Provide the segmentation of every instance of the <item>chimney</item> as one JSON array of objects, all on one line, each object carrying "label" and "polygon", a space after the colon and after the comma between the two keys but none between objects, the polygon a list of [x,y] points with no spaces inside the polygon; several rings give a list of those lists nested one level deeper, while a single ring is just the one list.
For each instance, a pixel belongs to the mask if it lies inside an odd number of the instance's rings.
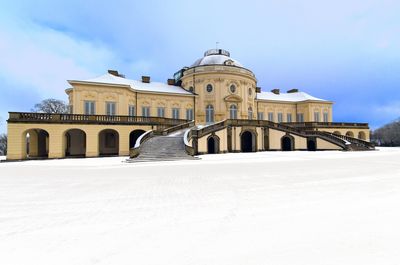
[{"label": "chimney", "polygon": [[108,73],[115,76],[124,78],[126,77],[122,74],[118,73],[118,71],[116,70],[108,70]]},{"label": "chimney", "polygon": [[175,85],[175,79],[168,79],[167,82],[168,85]]},{"label": "chimney", "polygon": [[272,89],[271,92],[278,95],[280,94],[280,89]]},{"label": "chimney", "polygon": [[150,76],[142,76],[142,82],[145,83],[150,83]]},{"label": "chimney", "polygon": [[297,89],[291,89],[286,92],[288,93],[296,93],[300,91]]}]

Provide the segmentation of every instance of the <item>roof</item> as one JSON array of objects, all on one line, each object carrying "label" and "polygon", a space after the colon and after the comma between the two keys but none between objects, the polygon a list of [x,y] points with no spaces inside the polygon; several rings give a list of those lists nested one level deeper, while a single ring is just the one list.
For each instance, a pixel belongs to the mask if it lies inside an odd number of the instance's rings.
[{"label": "roof", "polygon": [[314,97],[304,92],[283,93],[277,94],[270,92],[262,92],[257,94],[257,99],[262,100],[276,101],[293,102],[312,101],[316,101],[331,102],[326,100]]},{"label": "roof", "polygon": [[191,66],[192,67],[206,65],[231,65],[241,67],[243,67],[241,63],[236,60],[231,58],[229,52],[221,49],[212,49],[205,52],[203,57],[195,61]]},{"label": "roof", "polygon": [[187,91],[179,86],[169,85],[164,83],[158,82],[143,83],[142,81],[134,80],[116,76],[108,73],[105,74],[92,79],[68,81],[72,82],[97,83],[113,85],[124,85],[128,86],[133,89],[139,91],[155,92],[164,93],[169,93],[189,95],[193,95],[192,93]]}]

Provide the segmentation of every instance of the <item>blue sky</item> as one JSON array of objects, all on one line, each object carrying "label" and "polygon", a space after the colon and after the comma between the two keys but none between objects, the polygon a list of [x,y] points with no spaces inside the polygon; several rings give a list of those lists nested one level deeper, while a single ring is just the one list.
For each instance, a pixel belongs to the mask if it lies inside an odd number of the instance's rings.
[{"label": "blue sky", "polygon": [[6,132],[7,111],[29,111],[36,102],[51,97],[66,100],[65,89],[69,87],[67,79],[91,78],[102,74],[109,69],[117,69],[130,78],[137,79],[144,75],[150,75],[153,80],[164,81],[180,68],[191,64],[218,41],[220,47],[229,50],[232,56],[256,74],[259,85],[265,92],[277,87],[284,91],[293,88],[297,88],[314,96],[334,101],[334,121],[369,122],[373,129],[400,117],[400,2],[386,0],[340,1],[258,1],[254,0],[242,1],[104,1],[44,1],[0,1],[0,132]]}]

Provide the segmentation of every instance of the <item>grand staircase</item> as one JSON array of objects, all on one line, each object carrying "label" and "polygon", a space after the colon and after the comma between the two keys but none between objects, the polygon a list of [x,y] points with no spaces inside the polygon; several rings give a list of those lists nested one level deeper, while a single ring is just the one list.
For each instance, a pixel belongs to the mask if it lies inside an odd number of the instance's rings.
[{"label": "grand staircase", "polygon": [[185,150],[184,142],[183,138],[184,132],[188,129],[183,129],[170,134],[166,136],[154,136],[143,143],[140,149],[140,153],[137,157],[129,159],[127,162],[143,162],[166,161],[172,161],[183,160],[198,159],[194,157],[187,154]]}]

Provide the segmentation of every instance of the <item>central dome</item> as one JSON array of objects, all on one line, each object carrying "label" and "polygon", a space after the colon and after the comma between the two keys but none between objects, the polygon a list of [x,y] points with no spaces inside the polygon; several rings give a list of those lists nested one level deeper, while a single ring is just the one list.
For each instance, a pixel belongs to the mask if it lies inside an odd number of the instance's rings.
[{"label": "central dome", "polygon": [[228,51],[221,49],[210,49],[204,53],[204,57],[201,58],[195,61],[191,66],[192,67],[207,65],[226,65],[231,66],[244,67],[239,62],[231,58],[230,59],[230,54]]}]

